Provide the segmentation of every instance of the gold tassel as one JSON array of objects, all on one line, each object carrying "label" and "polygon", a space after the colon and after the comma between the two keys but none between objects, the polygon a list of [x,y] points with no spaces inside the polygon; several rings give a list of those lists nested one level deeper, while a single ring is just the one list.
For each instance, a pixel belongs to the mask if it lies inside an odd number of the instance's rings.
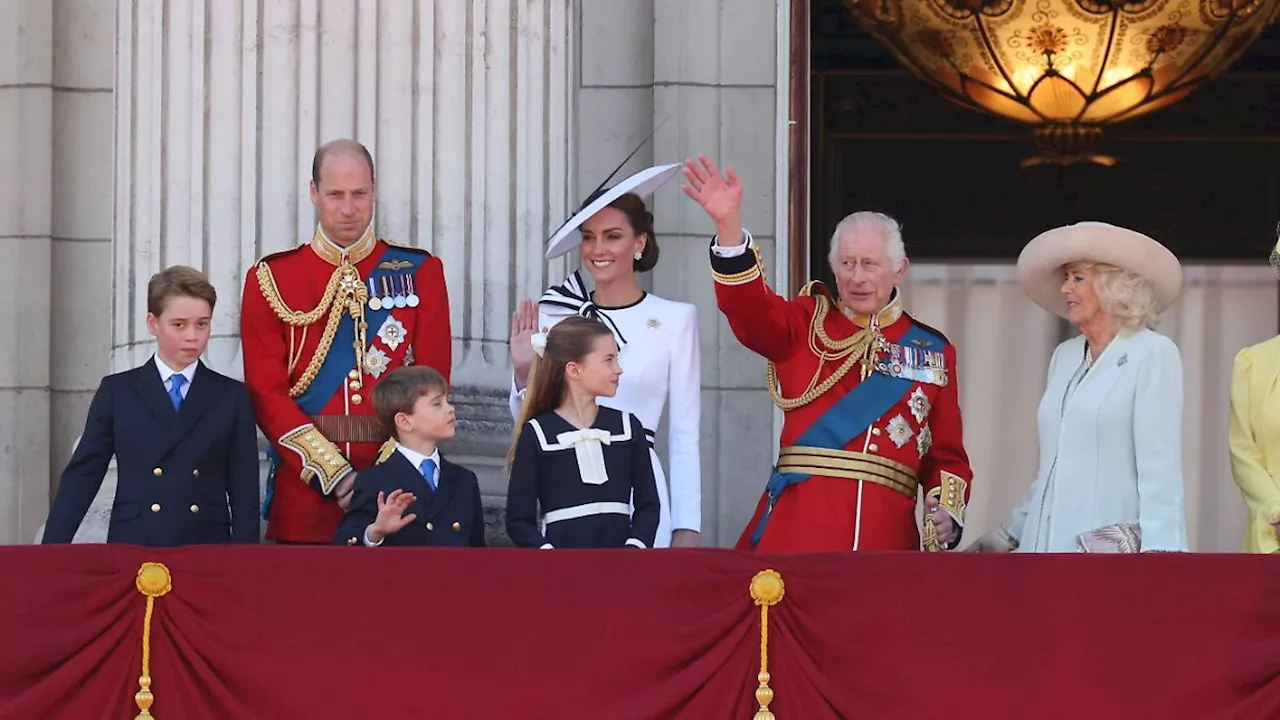
[{"label": "gold tassel", "polygon": [[137,574],[135,585],[140,593],[147,597],[142,642],[142,672],[139,679],[140,689],[135,695],[135,701],[140,711],[135,720],[155,719],[150,710],[155,698],[151,690],[150,659],[150,644],[151,624],[155,600],[171,591],[172,587],[170,573],[167,567],[160,563],[148,562],[142,564]]},{"label": "gold tassel", "polygon": [[755,574],[750,585],[750,593],[754,603],[761,608],[761,662],[757,688],[754,693],[760,707],[754,716],[754,720],[776,720],[775,714],[768,709],[774,698],[774,693],[769,684],[771,677],[768,671],[768,608],[781,602],[785,593],[784,584],[780,574],[770,568]]},{"label": "gold tassel", "polygon": [[923,547],[926,552],[937,552],[941,551],[935,519],[931,513],[926,513],[924,520],[924,528]]}]

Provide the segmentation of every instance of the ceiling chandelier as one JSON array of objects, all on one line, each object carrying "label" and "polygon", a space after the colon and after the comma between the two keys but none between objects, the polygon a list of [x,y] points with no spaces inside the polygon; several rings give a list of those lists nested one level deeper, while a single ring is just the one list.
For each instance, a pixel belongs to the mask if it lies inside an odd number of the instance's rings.
[{"label": "ceiling chandelier", "polygon": [[1111,165],[1114,158],[1092,152],[1103,128],[1172,105],[1231,66],[1280,13],[1280,0],[844,0],[861,27],[888,47],[905,67],[960,105],[1032,125],[1041,155],[1022,164],[1092,162]]}]

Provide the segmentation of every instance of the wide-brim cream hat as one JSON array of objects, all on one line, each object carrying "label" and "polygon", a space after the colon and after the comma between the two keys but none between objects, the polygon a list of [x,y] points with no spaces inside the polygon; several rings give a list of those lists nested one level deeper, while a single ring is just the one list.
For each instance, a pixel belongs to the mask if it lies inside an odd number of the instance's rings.
[{"label": "wide-brim cream hat", "polygon": [[1021,285],[1030,298],[1043,308],[1061,317],[1067,317],[1067,307],[1061,292],[1064,265],[1080,262],[1113,265],[1136,273],[1148,281],[1153,287],[1158,312],[1163,312],[1177,299],[1183,284],[1182,267],[1174,254],[1159,242],[1139,232],[1101,222],[1081,222],[1047,231],[1032,239],[1023,249],[1017,263],[1017,272]]}]

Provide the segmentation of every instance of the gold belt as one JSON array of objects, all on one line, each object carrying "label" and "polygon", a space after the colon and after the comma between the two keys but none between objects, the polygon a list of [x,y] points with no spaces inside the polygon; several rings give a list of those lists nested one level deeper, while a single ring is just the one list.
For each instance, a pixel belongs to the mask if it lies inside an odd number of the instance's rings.
[{"label": "gold belt", "polygon": [[351,416],[345,415],[314,415],[311,419],[315,427],[325,438],[335,443],[370,443],[381,444],[391,436],[374,415]]},{"label": "gold belt", "polygon": [[918,481],[915,470],[907,466],[880,456],[850,451],[801,446],[781,447],[778,463],[778,472],[830,477],[875,483],[899,492],[913,500],[917,497]]}]

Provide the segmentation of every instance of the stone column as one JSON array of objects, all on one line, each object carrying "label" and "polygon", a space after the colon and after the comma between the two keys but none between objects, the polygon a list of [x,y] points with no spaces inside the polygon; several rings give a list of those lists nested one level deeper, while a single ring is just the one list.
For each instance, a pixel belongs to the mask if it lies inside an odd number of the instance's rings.
[{"label": "stone column", "polygon": [[[786,242],[776,228],[785,227],[787,148],[777,140],[785,130],[786,88],[779,89],[779,75],[786,76],[786,53],[778,53],[790,2],[761,0],[739,3],[691,2],[684,0],[654,0],[654,120],[668,119],[655,137],[655,150],[661,162],[679,161],[703,152],[723,169],[731,163],[744,184],[743,222],[760,245],[770,287],[788,296]],[[716,306],[707,249],[714,227],[701,208],[678,190],[658,194],[654,215],[664,257],[654,281],[655,293],[698,304],[702,339],[703,422],[702,437],[704,545],[732,546],[750,517],[774,460],[780,421],[765,390],[765,362],[739,344]]]},{"label": "stone column", "polygon": [[312,155],[319,143],[350,136],[366,144],[374,155],[378,182],[376,230],[382,237],[428,249],[443,260],[449,288],[455,359],[453,376],[463,429],[456,453],[478,456],[484,489],[495,497],[506,490],[498,472],[511,426],[507,408],[509,315],[518,298],[537,296],[549,277],[541,248],[568,205],[571,123],[570,32],[572,0],[215,0],[189,0],[118,0],[114,265],[113,366],[121,370],[146,360],[154,347],[145,327],[145,282],[153,272],[179,262],[203,268],[220,291],[206,363],[227,374],[242,377],[237,308],[245,271],[258,257],[309,240],[316,220],[307,192]]},{"label": "stone column", "polygon": [[50,448],[49,436],[50,384],[51,300],[57,290],[51,287],[51,180],[53,112],[53,9],[48,0],[12,0],[0,4],[0,165],[8,169],[0,180],[0,254],[7,260],[0,265],[0,285],[4,298],[0,311],[0,399],[0,543],[10,544],[29,541],[46,515],[49,500]]},{"label": "stone column", "polygon": [[[51,472],[54,488],[83,429],[90,401],[103,375],[110,371],[112,285],[112,203],[111,199],[114,35],[116,0],[56,0],[53,4],[53,122],[52,175],[51,366],[52,390],[50,428]],[[111,506],[98,503],[90,513],[101,517]]]}]

